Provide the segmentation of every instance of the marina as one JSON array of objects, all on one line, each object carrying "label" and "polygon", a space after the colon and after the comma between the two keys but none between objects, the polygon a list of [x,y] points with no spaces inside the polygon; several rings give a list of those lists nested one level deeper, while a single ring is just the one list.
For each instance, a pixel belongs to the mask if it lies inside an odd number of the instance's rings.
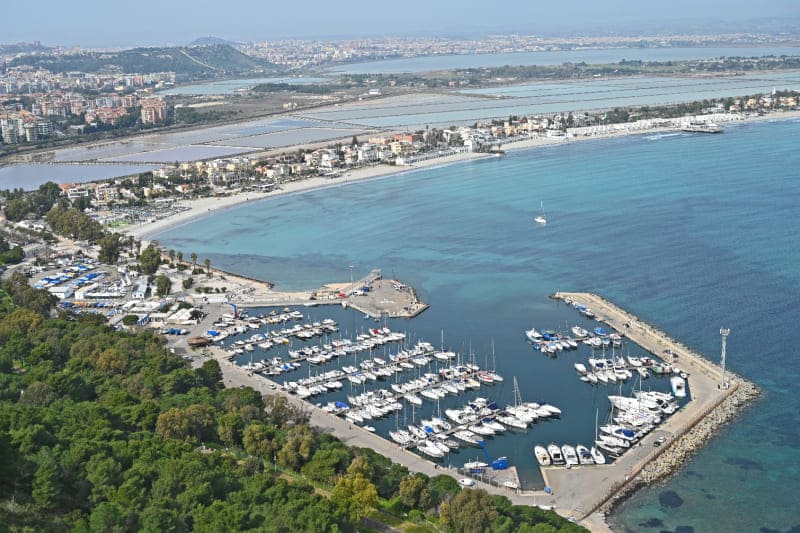
[{"label": "marina", "polygon": [[[422,471],[460,476],[460,483],[469,478],[490,490],[511,497],[513,502],[548,506],[576,520],[600,520],[589,517],[640,484],[656,478],[650,465],[699,425],[706,416],[736,394],[738,404],[752,400],[758,389],[730,372],[722,387],[719,368],[678,342],[595,294],[558,292],[551,298],[568,303],[580,314],[591,313],[606,338],[614,334],[641,347],[662,363],[680,361],[681,369],[673,370],[673,378],[685,375],[684,386],[691,383],[691,400],[678,407],[670,392],[650,392],[634,399],[609,393],[608,398],[615,406],[647,400],[651,410],[660,410],[665,420],[645,431],[634,422],[596,425],[596,445],[557,443],[530,445],[529,453],[541,464],[544,487],[527,487],[506,457],[494,458],[489,450],[505,434],[534,429],[534,420],[560,416],[561,410],[547,403],[524,402],[514,377],[514,403],[501,408],[492,399],[492,384],[505,380],[499,373],[476,366],[474,353],[468,362],[444,345],[444,332],[439,349],[421,339],[412,344],[409,335],[381,326],[366,326],[352,341],[342,334],[339,323],[329,318],[309,323],[300,309],[277,311],[255,316],[228,314],[215,325],[228,327],[224,339],[216,340],[209,353],[221,359],[225,376],[270,394],[282,394],[311,412],[316,423],[332,429],[346,442],[364,444],[382,441],[380,448],[396,449],[391,456]],[[454,464],[446,457],[455,450],[472,450],[473,459]],[[288,345],[287,360],[262,356],[278,345]],[[527,330],[524,335],[534,351],[537,340],[548,334]],[[270,333],[250,333],[264,326],[275,326]],[[444,397],[451,400],[446,409],[440,405]],[[303,341],[302,349],[294,344]]]}]

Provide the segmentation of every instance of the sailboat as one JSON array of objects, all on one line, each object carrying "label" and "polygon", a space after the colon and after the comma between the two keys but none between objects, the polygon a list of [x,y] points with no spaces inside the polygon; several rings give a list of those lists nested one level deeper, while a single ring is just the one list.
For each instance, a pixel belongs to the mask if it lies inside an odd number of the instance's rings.
[{"label": "sailboat", "polygon": [[590,454],[594,462],[599,465],[605,464],[606,458],[598,448],[598,436],[599,438],[598,429],[598,418],[599,410],[596,410],[595,438],[595,446],[591,447]]},{"label": "sailboat", "polygon": [[542,225],[546,225],[547,221],[545,213],[543,206],[543,202],[541,202],[541,214],[535,217],[534,220],[537,224]]}]

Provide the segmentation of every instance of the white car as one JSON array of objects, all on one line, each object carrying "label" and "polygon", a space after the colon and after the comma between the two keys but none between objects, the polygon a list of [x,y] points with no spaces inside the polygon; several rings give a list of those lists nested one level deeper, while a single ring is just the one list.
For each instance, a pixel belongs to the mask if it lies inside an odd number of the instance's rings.
[{"label": "white car", "polygon": [[458,482],[461,486],[466,487],[472,487],[475,485],[475,481],[473,479],[467,478],[463,478],[458,480]]}]

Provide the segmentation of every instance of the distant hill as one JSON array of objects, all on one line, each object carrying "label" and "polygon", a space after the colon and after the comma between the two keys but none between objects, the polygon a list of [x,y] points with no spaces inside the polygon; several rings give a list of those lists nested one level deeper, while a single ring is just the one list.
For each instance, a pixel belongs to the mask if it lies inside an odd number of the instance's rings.
[{"label": "distant hill", "polygon": [[186,46],[193,47],[202,46],[225,45],[236,47],[238,43],[213,36],[206,36],[195,39]]},{"label": "distant hill", "polygon": [[25,53],[47,52],[52,49],[49,47],[43,46],[39,43],[29,43],[19,42],[21,43],[9,44],[0,44],[0,55],[11,55]]},{"label": "distant hill", "polygon": [[248,56],[227,45],[214,45],[210,46],[138,48],[116,52],[85,52],[62,55],[26,55],[18,57],[10,62],[9,66],[27,65],[44,68],[56,72],[82,71],[87,72],[98,72],[113,71],[127,73],[146,73],[172,71],[183,77],[211,77],[240,74],[271,67],[269,63]]}]

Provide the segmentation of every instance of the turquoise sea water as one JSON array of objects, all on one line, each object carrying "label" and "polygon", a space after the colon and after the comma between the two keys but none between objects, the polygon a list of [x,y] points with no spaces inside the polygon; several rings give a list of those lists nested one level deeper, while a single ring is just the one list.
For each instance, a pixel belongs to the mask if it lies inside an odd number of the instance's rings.
[{"label": "turquoise sea water", "polygon": [[[586,351],[549,360],[531,351],[522,338],[526,327],[557,328],[580,321],[570,309],[545,298],[556,290],[595,290],[715,360],[719,356],[719,326],[729,327],[728,366],[762,386],[766,395],[665,484],[640,492],[613,517],[618,528],[633,531],[673,531],[682,526],[699,531],[785,531],[800,524],[796,495],[800,484],[797,457],[800,435],[800,400],[794,391],[800,372],[796,363],[794,335],[800,289],[800,173],[796,139],[800,138],[800,120],[732,125],[721,135],[672,134],[589,141],[511,153],[504,157],[453,165],[269,200],[216,214],[156,236],[168,247],[211,258],[213,265],[270,280],[285,288],[312,287],[325,282],[350,279],[348,265],[356,264],[356,276],[376,267],[414,285],[431,308],[414,320],[390,324],[437,344],[444,329],[446,344],[467,353],[470,345],[482,364],[494,340],[497,368],[508,381],[490,393],[502,402],[512,400],[510,377],[518,376],[525,400],[548,400],[565,409],[561,420],[537,425],[526,435],[498,438],[489,444],[493,455],[508,455],[530,485],[538,482],[530,447],[537,442],[589,442],[594,432],[594,412],[605,407],[610,391],[584,385],[575,378],[571,363],[586,358]],[[364,326],[363,318],[337,310],[336,317],[350,332]],[[532,222],[543,200],[550,223],[540,228]],[[313,308],[321,318],[329,313],[325,308]]]}]

